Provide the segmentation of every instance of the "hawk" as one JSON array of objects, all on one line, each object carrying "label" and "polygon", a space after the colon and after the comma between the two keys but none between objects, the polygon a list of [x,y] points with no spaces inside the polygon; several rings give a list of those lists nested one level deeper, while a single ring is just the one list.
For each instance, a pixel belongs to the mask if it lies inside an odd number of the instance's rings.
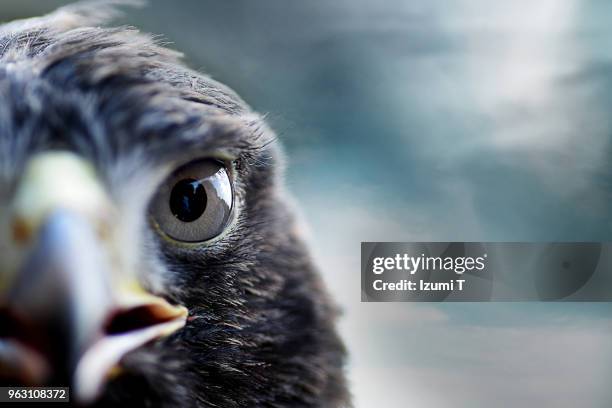
[{"label": "hawk", "polygon": [[296,216],[282,182],[283,159],[273,133],[264,120],[228,87],[183,65],[180,54],[161,45],[152,37],[133,28],[105,26],[121,1],[91,1],[66,6],[46,16],[7,23],[0,28],[0,385],[71,386],[71,400],[81,405],[169,407],[345,407],[350,405],[344,378],[345,350],[335,328],[337,312],[311,259]]}]

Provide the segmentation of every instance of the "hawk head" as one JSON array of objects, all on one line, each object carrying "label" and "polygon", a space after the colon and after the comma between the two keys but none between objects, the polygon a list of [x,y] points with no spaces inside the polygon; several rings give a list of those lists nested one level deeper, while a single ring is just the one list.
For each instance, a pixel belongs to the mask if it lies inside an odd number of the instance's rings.
[{"label": "hawk head", "polygon": [[72,4],[43,17],[0,25],[0,384],[5,385],[40,385],[71,386],[71,398],[81,404],[189,407],[325,407],[349,405],[343,377],[344,349],[334,329],[335,311],[314,268],[278,175],[282,165],[272,131],[231,89],[181,64],[180,55],[134,29],[99,27],[114,14],[113,1]]}]

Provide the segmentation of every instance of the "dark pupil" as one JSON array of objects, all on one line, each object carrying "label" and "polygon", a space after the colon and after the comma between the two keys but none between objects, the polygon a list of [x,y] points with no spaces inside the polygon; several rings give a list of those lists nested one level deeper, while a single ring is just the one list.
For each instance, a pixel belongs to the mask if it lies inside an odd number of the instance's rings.
[{"label": "dark pupil", "polygon": [[178,182],[173,188],[170,197],[170,208],[173,215],[180,220],[184,222],[191,222],[196,220],[204,213],[207,203],[207,199],[205,189],[201,183],[194,179],[185,179]]}]

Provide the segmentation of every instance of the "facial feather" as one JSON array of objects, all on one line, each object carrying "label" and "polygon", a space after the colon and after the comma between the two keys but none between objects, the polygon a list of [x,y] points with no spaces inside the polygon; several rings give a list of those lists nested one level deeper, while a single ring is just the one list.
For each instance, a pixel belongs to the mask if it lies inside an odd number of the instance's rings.
[{"label": "facial feather", "polygon": [[[93,28],[116,14],[117,1],[87,3],[65,7],[46,17],[11,23],[0,28],[0,158],[3,207],[9,205],[12,185],[17,182],[24,163],[37,152],[55,149],[71,150],[92,163],[119,211],[117,245],[124,259],[148,289],[190,309],[187,326],[170,337],[138,349],[123,358],[121,372],[110,381],[99,405],[235,407],[340,407],[349,405],[343,371],[345,352],[335,330],[336,309],[325,290],[297,227],[298,222],[281,183],[281,151],[264,120],[229,88],[182,65],[180,54],[162,47],[151,37],[131,28]],[[151,227],[148,209],[157,187],[175,167],[199,157],[215,157],[231,162],[235,203],[232,223],[218,239],[197,245],[179,245],[160,238]]]}]

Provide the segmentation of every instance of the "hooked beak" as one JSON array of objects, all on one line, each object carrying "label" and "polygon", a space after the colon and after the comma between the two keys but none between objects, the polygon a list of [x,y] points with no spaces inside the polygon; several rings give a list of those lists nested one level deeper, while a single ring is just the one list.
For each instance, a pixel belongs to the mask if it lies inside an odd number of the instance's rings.
[{"label": "hooked beak", "polygon": [[126,270],[121,265],[118,246],[113,242],[112,207],[102,187],[96,182],[93,170],[81,159],[71,153],[49,152],[38,155],[31,160],[15,195],[11,223],[14,248],[18,255],[11,266],[2,265],[0,271],[0,350],[0,380],[26,385],[71,385],[73,397],[84,403],[93,401],[104,388],[105,382],[116,369],[125,354],[155,339],[171,334],[185,325],[187,314],[185,307],[172,305],[163,299],[146,292],[138,285],[134,272]]}]

